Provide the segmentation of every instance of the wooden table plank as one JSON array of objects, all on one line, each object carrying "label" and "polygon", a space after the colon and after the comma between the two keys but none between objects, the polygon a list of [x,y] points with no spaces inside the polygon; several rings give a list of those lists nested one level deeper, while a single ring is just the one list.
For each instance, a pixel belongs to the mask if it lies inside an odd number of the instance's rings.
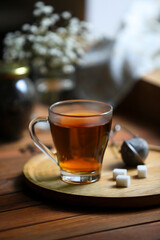
[{"label": "wooden table plank", "polygon": [[[30,226],[27,226],[27,224],[30,225],[29,222],[25,221],[26,227],[18,227],[7,231],[0,232],[0,239],[8,239],[12,238],[12,240],[17,239],[15,240],[21,239],[25,240],[26,239],[48,239],[46,240],[53,239],[69,238],[71,237],[103,231],[136,225],[160,220],[160,208],[158,209],[150,209],[141,211],[123,212],[106,212],[97,214],[93,213],[88,214],[79,216],[75,216],[54,221],[44,222],[46,220],[50,217],[40,215],[42,217],[40,221],[45,223],[43,223]],[[51,209],[47,211],[51,217]],[[12,217],[11,219],[16,219]],[[39,214],[37,210],[38,216]],[[30,213],[31,215],[31,210]]]},{"label": "wooden table plank", "polygon": [[0,196],[0,212],[11,211],[9,210],[14,210],[27,207],[33,206],[40,205],[41,202],[32,198],[31,197],[31,193],[30,196],[28,196],[24,193],[22,192],[16,192],[18,193],[13,193]]},{"label": "wooden table plank", "polygon": [[23,186],[22,184],[23,178],[22,174],[18,176],[13,178],[8,178],[0,180],[0,196],[6,194],[18,192],[23,190]]},{"label": "wooden table plank", "polygon": [[6,160],[2,160],[1,166],[3,170],[4,171],[1,171],[0,181],[1,180],[8,178],[12,178],[20,176],[22,173],[23,167],[26,161],[28,160],[29,156],[29,155],[27,156],[16,158],[13,155],[13,157]]},{"label": "wooden table plank", "polygon": [[61,209],[56,210],[53,206],[49,205],[40,205],[36,206],[30,206],[29,208],[27,207],[20,209],[5,212],[1,212],[0,215],[1,222],[0,227],[0,231],[9,230],[9,229],[18,228],[26,226],[33,225],[41,223],[48,222],[59,219],[67,218],[69,217],[70,218],[74,216],[81,215],[79,214],[81,213],[72,211],[59,210]]},{"label": "wooden table plank", "polygon": [[84,235],[79,237],[73,237],[72,240],[94,240],[98,239],[103,240],[109,239],[114,240],[112,239],[121,240],[127,239],[138,240],[155,240],[153,239],[157,240],[160,239],[160,221],[152,223],[146,224],[144,224],[139,226],[135,226],[113,230],[106,231],[88,235]]}]

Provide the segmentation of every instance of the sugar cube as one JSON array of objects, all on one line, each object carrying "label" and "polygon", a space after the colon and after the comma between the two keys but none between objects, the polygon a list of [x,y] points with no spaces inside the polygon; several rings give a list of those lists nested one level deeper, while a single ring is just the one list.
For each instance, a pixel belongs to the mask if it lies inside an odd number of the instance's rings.
[{"label": "sugar cube", "polygon": [[127,175],[127,170],[125,169],[121,169],[115,168],[113,171],[113,179],[116,180],[116,177],[119,175]]},{"label": "sugar cube", "polygon": [[146,165],[138,165],[137,167],[138,173],[138,177],[141,178],[146,178],[147,176],[147,169]]},{"label": "sugar cube", "polygon": [[116,183],[117,187],[129,187],[130,183],[130,176],[126,175],[118,175],[116,178]]}]

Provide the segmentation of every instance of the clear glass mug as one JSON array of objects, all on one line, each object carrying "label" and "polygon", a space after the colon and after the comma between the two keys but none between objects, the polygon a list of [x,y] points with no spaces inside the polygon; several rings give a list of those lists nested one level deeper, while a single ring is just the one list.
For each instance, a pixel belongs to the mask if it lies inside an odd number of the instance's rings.
[{"label": "clear glass mug", "polygon": [[[60,173],[61,179],[65,182],[78,184],[91,183],[99,180],[101,173],[102,163],[104,154],[108,141],[111,128],[112,116],[113,108],[109,104],[101,102],[89,100],[68,100],[55,103],[49,107],[49,117],[39,117],[32,120],[29,125],[29,131],[34,144],[54,162],[60,167]],[[56,151],[56,154],[47,148],[38,138],[35,133],[35,125],[39,122],[49,122],[51,133]]]}]

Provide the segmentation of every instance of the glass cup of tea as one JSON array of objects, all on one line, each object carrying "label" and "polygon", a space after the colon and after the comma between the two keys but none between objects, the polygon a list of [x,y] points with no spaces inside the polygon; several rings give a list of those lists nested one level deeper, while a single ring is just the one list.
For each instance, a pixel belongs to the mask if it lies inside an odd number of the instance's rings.
[{"label": "glass cup of tea", "polygon": [[[32,139],[35,145],[52,160],[60,167],[60,176],[63,181],[68,183],[79,184],[90,183],[98,181],[100,178],[103,158],[107,145],[111,128],[112,116],[113,108],[109,104],[97,101],[87,100],[69,100],[65,101],[62,101],[55,103],[49,107],[49,112],[48,117],[39,117],[32,120],[29,125],[29,131]],[[35,132],[35,125],[40,122],[49,122],[51,134],[52,136],[56,152],[55,154],[45,146],[38,138]]]}]

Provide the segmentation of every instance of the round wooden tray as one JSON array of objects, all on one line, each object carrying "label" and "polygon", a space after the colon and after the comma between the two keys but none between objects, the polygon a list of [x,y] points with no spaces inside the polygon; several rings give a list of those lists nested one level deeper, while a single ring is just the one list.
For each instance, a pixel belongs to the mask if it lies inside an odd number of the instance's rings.
[{"label": "round wooden tray", "polygon": [[28,184],[33,189],[39,192],[47,198],[53,199],[56,201],[62,201],[66,204],[78,204],[87,206],[106,207],[115,207],[119,208],[130,207],[141,207],[152,206],[160,204],[160,153],[155,151],[150,151],[150,152],[146,160],[146,164],[148,169],[148,177],[143,179],[138,179],[137,174],[137,169],[128,169],[128,173],[131,177],[131,185],[127,188],[117,188],[115,182],[112,177],[112,170],[115,168],[126,168],[121,159],[121,157],[117,151],[109,146],[104,157],[101,179],[97,182],[90,184],[80,185],[68,184],[61,181],[59,175],[60,175],[58,166],[57,166],[43,154],[36,155],[27,161],[24,167],[23,172]]}]

